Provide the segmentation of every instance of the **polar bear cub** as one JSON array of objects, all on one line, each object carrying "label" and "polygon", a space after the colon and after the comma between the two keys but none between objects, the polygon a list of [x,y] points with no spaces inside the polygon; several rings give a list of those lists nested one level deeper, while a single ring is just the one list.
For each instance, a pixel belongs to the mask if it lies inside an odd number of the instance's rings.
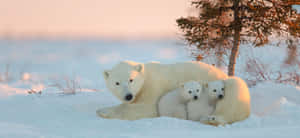
[{"label": "polar bear cub", "polygon": [[[213,81],[208,83],[207,86],[207,92],[209,96],[209,104],[213,109],[214,112],[216,108],[216,105],[218,101],[223,99],[225,94],[225,85],[224,80],[219,80],[217,81]],[[207,123],[212,122],[216,120],[216,117],[211,115],[212,113],[208,116],[207,116],[200,118],[200,122]]]},{"label": "polar bear cub", "polygon": [[207,83],[207,91],[210,99],[214,100],[216,102],[218,100],[220,100],[224,98],[225,92],[225,85],[223,80],[217,80],[219,81],[214,81]]},{"label": "polar bear cub", "polygon": [[210,115],[215,111],[216,105],[218,101],[224,98],[225,90],[225,85],[223,80],[218,80],[216,81],[209,82],[204,84],[204,90],[201,95],[201,97],[200,99],[196,101],[192,101],[187,104],[188,119],[191,120],[195,121],[199,121],[203,123],[207,123],[210,121],[215,119],[215,117]]},{"label": "polar bear cub", "polygon": [[203,87],[199,82],[195,81],[190,81],[180,85],[179,88],[167,93],[167,94],[162,97],[158,103],[158,112],[159,116],[165,116],[178,118],[183,119],[187,119],[188,115],[187,116],[186,104],[190,101],[199,99],[203,89]]}]

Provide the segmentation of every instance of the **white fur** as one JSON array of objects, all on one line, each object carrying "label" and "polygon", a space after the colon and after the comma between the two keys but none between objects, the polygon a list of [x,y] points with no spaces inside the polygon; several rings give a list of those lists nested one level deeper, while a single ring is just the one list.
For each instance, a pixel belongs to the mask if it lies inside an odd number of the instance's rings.
[{"label": "white fur", "polygon": [[187,104],[188,120],[199,121],[203,118],[208,116],[212,114],[215,108],[211,105],[209,105],[209,101],[208,96],[206,92],[203,92],[199,100],[192,101]]},{"label": "white fur", "polygon": [[[111,92],[118,98],[123,102],[123,104],[116,106],[97,110],[97,114],[102,117],[107,118],[115,118],[129,120],[134,120],[142,118],[157,117],[157,103],[161,96],[170,91],[178,87],[178,84],[193,80],[203,80],[208,81],[224,79],[228,77],[225,73],[218,69],[210,65],[200,62],[184,62],[172,64],[148,63],[144,64],[131,61],[124,61],[114,66],[111,70],[107,70],[103,73],[106,85]],[[130,100],[126,100],[126,95],[130,94],[134,97]],[[132,83],[129,82],[130,79],[134,79]],[[117,87],[116,82],[120,83]]]},{"label": "white fur", "polygon": [[168,93],[162,97],[158,103],[158,110],[159,116],[165,116],[178,118],[183,119],[187,119],[186,103],[192,100],[196,100],[201,97],[202,87],[202,85],[198,82],[194,81],[190,81],[178,86],[180,87]]},{"label": "white fur", "polygon": [[220,80],[216,81],[208,82],[207,86],[206,91],[208,94],[210,100],[212,101],[216,101],[218,99],[222,99],[225,95],[225,85],[223,80]]},{"label": "white fur", "polygon": [[225,95],[223,99],[217,102],[215,111],[214,112],[211,117],[215,118],[215,119],[208,121],[207,124],[216,125],[221,125],[230,124],[239,121],[245,120],[250,114],[250,96],[249,91],[247,85],[241,78],[235,77],[229,77],[228,79],[224,80],[225,86]]},{"label": "white fur", "polygon": [[[203,122],[202,121],[208,120],[210,115],[214,112],[216,105],[217,102],[219,98],[223,98],[224,94],[224,83],[222,80],[218,80],[216,81],[212,81],[204,84],[205,87],[201,95],[200,99],[196,101],[192,101],[187,104],[188,118],[190,120]],[[218,97],[221,95],[222,95],[222,97]]]}]

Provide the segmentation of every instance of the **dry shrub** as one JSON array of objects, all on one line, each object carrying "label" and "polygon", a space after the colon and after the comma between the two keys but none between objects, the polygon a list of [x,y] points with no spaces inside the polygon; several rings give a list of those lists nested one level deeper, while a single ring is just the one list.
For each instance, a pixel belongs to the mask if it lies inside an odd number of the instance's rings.
[{"label": "dry shrub", "polygon": [[82,90],[80,85],[79,80],[78,80],[74,78],[64,77],[62,82],[57,81],[53,84],[48,86],[56,88],[63,94],[69,95],[72,94],[76,94],[77,92],[81,92]]},{"label": "dry shrub", "polygon": [[282,75],[280,71],[279,73],[279,76],[277,80],[276,81],[280,83],[286,83],[291,84],[300,85],[300,74],[295,72],[290,72],[283,74]]},{"label": "dry shrub", "polygon": [[32,89],[31,89],[26,92],[29,94],[37,94],[41,95],[42,93],[41,89],[40,91],[39,91]]},{"label": "dry shrub", "polygon": [[300,65],[300,62],[298,58],[299,56],[298,50],[299,42],[291,39],[287,40],[288,45],[287,48],[287,57],[284,62],[287,66],[298,65],[296,64]]},{"label": "dry shrub", "polygon": [[10,69],[10,64],[6,64],[5,67],[5,71],[4,72],[0,72],[0,82],[8,82],[12,80],[14,78],[11,76]]},{"label": "dry shrub", "polygon": [[246,66],[245,71],[248,73],[249,77],[247,77],[246,81],[249,86],[253,86],[257,84],[258,82],[267,81],[271,81],[279,83],[285,83],[295,85],[300,85],[300,75],[296,70],[288,72],[284,72],[280,71],[273,72],[269,69],[268,65],[262,63],[257,59],[249,59],[246,64]]}]

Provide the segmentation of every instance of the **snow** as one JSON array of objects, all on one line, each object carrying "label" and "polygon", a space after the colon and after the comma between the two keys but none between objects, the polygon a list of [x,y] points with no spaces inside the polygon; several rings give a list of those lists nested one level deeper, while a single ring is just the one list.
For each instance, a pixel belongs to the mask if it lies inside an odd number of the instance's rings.
[{"label": "snow", "polygon": [[300,13],[300,5],[293,5],[293,8],[297,10],[298,13]]},{"label": "snow", "polygon": [[[213,138],[226,137],[264,138],[266,137],[279,138],[284,137],[295,138],[299,137],[300,123],[300,87],[287,84],[279,84],[272,82],[262,82],[250,88],[252,112],[250,117],[246,120],[222,127],[216,127],[204,125],[196,122],[165,117],[144,119],[133,121],[104,119],[96,116],[96,109],[112,106],[120,104],[120,101],[113,96],[106,88],[102,78],[102,71],[109,68],[121,60],[133,60],[142,62],[157,61],[164,63],[192,60],[185,48],[172,40],[157,40],[153,41],[145,40],[118,41],[96,40],[20,40],[16,41],[6,40],[0,40],[0,75],[5,74],[5,66],[9,63],[9,74],[12,80],[0,82],[0,138],[16,138],[20,137],[29,138],[71,138],[95,137],[112,138],[170,137],[191,137],[189,138],[209,137]],[[63,94],[63,90],[53,87],[53,84],[59,84],[67,89],[67,80],[72,80],[81,87],[76,87],[77,94]],[[268,63],[273,62],[274,56],[270,55],[272,58],[263,55],[264,51],[270,50],[270,48],[266,47],[259,50],[252,49],[257,57],[263,57],[263,62]],[[238,76],[247,77],[247,74],[243,73],[243,55],[238,60]],[[275,54],[280,54],[276,60],[281,60],[285,57],[282,48],[273,48]],[[42,91],[42,94],[28,94],[29,90]],[[272,64],[271,68],[275,70],[280,66]],[[250,49],[244,48],[245,52]]]}]

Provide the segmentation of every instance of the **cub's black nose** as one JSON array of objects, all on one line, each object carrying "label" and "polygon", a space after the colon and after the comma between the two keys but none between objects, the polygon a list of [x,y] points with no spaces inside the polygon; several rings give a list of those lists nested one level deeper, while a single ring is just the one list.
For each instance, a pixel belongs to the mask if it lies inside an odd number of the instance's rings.
[{"label": "cub's black nose", "polygon": [[223,95],[219,95],[218,97],[219,99],[223,99],[224,96]]},{"label": "cub's black nose", "polygon": [[129,101],[133,98],[132,94],[129,94],[125,96],[125,98],[128,102]]},{"label": "cub's black nose", "polygon": [[198,96],[194,96],[194,99],[197,100],[198,98]]}]

